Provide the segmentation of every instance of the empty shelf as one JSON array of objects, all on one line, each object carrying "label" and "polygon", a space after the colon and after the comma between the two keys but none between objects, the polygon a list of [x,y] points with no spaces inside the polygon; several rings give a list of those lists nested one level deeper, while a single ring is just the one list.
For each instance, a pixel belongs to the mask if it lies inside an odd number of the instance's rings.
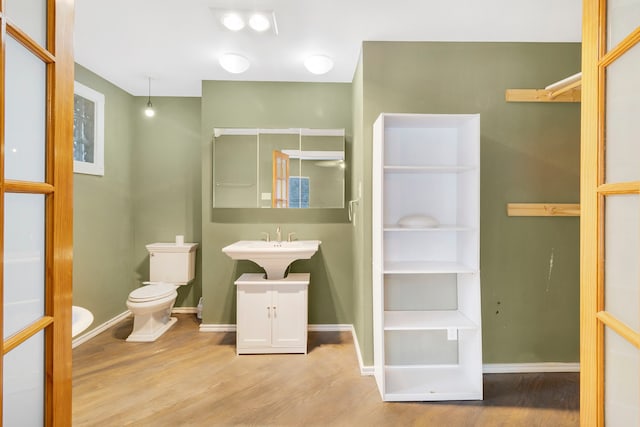
[{"label": "empty shelf", "polygon": [[430,310],[426,311],[384,311],[384,331],[403,330],[431,330],[454,329],[477,329],[478,325],[459,311],[455,310]]}]

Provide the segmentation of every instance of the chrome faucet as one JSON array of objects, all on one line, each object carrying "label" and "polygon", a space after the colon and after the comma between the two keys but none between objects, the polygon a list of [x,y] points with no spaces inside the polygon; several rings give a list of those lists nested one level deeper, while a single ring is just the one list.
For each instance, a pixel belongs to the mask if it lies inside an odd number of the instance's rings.
[{"label": "chrome faucet", "polygon": [[276,238],[277,242],[281,242],[282,241],[282,237],[281,230],[280,226],[277,226],[276,231]]},{"label": "chrome faucet", "polygon": [[267,232],[261,232],[262,235],[265,235],[265,240],[266,242],[270,242],[270,234]]}]

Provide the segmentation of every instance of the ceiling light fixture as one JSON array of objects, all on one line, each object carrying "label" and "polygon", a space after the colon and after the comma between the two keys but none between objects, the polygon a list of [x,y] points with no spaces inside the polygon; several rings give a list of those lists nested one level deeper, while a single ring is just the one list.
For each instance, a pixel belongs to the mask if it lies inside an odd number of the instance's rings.
[{"label": "ceiling light fixture", "polygon": [[231,53],[227,53],[220,56],[219,62],[223,69],[231,73],[235,74],[239,74],[245,72],[249,68],[250,64],[249,60],[245,57],[239,54]]},{"label": "ceiling light fixture", "polygon": [[308,71],[314,74],[319,75],[325,74],[332,69],[334,64],[332,59],[327,56],[323,55],[312,55],[305,60],[304,64]]},{"label": "ceiling light fixture", "polygon": [[270,19],[261,13],[253,13],[249,19],[249,25],[254,31],[261,32],[268,30],[271,26]]},{"label": "ceiling light fixture", "polygon": [[151,102],[150,93],[151,95],[151,79],[149,76],[148,81],[148,85],[149,89],[148,100],[145,110],[145,115],[148,117],[152,117],[155,115],[155,111]]},{"label": "ceiling light fixture", "polygon": [[278,29],[274,10],[260,10],[238,9],[216,8],[211,6],[210,10],[214,15],[216,20],[227,30],[235,32],[241,32],[247,27],[256,32],[264,35],[269,34],[278,35]]},{"label": "ceiling light fixture", "polygon": [[225,27],[231,31],[237,31],[242,30],[245,26],[245,22],[241,15],[237,13],[233,12],[228,12],[230,13],[225,13],[222,17],[222,22]]}]

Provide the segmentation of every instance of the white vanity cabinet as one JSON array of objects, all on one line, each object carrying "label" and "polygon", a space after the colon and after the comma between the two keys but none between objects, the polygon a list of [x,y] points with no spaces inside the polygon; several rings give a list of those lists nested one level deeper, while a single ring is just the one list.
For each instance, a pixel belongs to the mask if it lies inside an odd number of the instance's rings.
[{"label": "white vanity cabinet", "polygon": [[376,381],[383,399],[389,401],[417,401],[482,399],[482,349],[479,264],[480,138],[480,115],[381,114],[374,124],[372,201],[374,366]]},{"label": "white vanity cabinet", "polygon": [[244,273],[235,282],[237,294],[237,354],[273,353],[307,353],[308,287],[310,277],[309,273],[290,273],[287,277],[277,280],[266,280],[263,273]]}]

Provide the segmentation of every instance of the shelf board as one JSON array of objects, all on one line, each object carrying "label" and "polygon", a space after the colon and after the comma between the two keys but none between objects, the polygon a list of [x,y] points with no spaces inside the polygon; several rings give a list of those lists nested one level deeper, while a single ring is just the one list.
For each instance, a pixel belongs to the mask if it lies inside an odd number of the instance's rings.
[{"label": "shelf board", "polygon": [[443,231],[447,232],[452,231],[475,231],[478,229],[471,227],[456,225],[440,225],[433,227],[402,227],[395,224],[388,224],[383,227],[383,231],[400,232],[434,232]]},{"label": "shelf board", "polygon": [[459,311],[455,310],[431,310],[427,311],[384,311],[384,331],[427,330],[464,329],[477,329],[478,325]]},{"label": "shelf board", "polygon": [[422,166],[414,165],[416,166],[408,165],[384,165],[384,172],[397,173],[459,173],[477,169],[477,166]]},{"label": "shelf board", "polygon": [[478,270],[457,262],[446,262],[424,261],[387,261],[384,265],[383,274],[406,274],[429,273],[476,273]]},{"label": "shelf board", "polygon": [[580,204],[569,204],[547,203],[507,203],[507,215],[510,216],[580,216]]},{"label": "shelf board", "polygon": [[481,376],[479,381],[472,381],[466,374],[462,367],[446,365],[447,366],[409,366],[395,367],[385,366],[385,386],[384,401],[424,401],[447,400],[480,400],[483,396]]}]

